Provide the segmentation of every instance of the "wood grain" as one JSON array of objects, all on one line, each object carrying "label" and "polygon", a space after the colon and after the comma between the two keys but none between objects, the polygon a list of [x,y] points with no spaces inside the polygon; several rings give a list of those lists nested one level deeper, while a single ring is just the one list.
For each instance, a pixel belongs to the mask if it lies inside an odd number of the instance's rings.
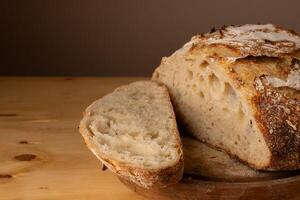
[{"label": "wood grain", "polygon": [[42,78],[34,77],[29,78],[15,77],[8,78],[0,77],[0,200],[84,200],[101,199],[114,200],[121,199],[140,200],[145,199],[137,194],[156,200],[171,199],[184,199],[188,200],[207,199],[296,199],[300,199],[300,172],[263,173],[254,171],[229,157],[225,154],[207,147],[191,138],[183,137],[183,142],[185,157],[185,175],[180,183],[163,189],[145,190],[122,180],[132,191],[128,189],[118,180],[116,176],[107,170],[101,172],[101,164],[88,150],[77,130],[78,123],[82,116],[81,113],[90,103],[119,86],[142,78],[52,78],[46,77]]},{"label": "wood grain", "polygon": [[112,200],[123,199],[140,200],[144,199],[128,189],[118,180],[116,176],[107,170],[101,172],[101,164],[88,150],[78,132],[77,128],[83,109],[94,100],[111,91],[118,86],[142,78],[43,78],[33,77],[29,78],[15,77],[7,78],[1,77],[0,82],[0,200],[74,200],[105,199]]}]

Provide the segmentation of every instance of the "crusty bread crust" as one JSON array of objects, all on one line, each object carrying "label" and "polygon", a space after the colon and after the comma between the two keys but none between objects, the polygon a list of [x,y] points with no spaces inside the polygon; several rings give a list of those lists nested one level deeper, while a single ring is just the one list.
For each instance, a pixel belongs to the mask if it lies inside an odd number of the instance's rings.
[{"label": "crusty bread crust", "polygon": [[[285,85],[283,86],[275,87],[268,81],[268,77],[281,77],[284,81],[292,71],[299,69],[294,67],[299,65],[299,60],[289,56],[276,58],[263,56],[256,57],[248,56],[244,58],[237,59],[235,62],[228,65],[229,73],[230,77],[234,80],[235,86],[241,90],[249,100],[249,103],[255,112],[255,117],[260,129],[271,152],[271,156],[269,165],[264,167],[258,167],[244,160],[242,161],[252,166],[253,168],[269,170],[294,170],[300,168],[300,94],[298,88],[290,87]],[[253,68],[249,69],[249,64],[251,64]],[[238,68],[238,72],[234,71]]]},{"label": "crusty bread crust", "polygon": [[[164,168],[160,168],[151,170],[137,167],[132,167],[121,164],[117,162],[103,154],[93,139],[94,135],[88,126],[87,120],[88,118],[88,112],[83,112],[83,118],[80,123],[79,131],[83,137],[85,142],[87,146],[102,163],[108,168],[122,178],[127,180],[131,182],[144,188],[161,187],[165,187],[171,184],[175,184],[182,178],[183,172],[183,157],[182,146],[178,131],[176,121],[174,125],[175,128],[171,134],[173,134],[176,136],[177,144],[177,150],[179,155],[180,155],[175,165]],[[159,85],[165,92],[167,97],[170,98],[166,87],[153,81],[152,82]],[[173,108],[169,98],[168,100],[170,108],[174,116]],[[127,87],[126,85],[121,87]],[[143,80],[139,82],[144,82]]]},{"label": "crusty bread crust", "polygon": [[[300,168],[300,69],[300,38],[299,34],[293,31],[286,30],[276,26],[268,24],[269,25],[247,25],[239,27],[223,27],[218,30],[214,30],[207,34],[203,34],[195,36],[190,41],[168,58],[163,58],[161,65],[162,67],[168,63],[172,63],[175,58],[179,61],[182,57],[187,61],[194,60],[198,57],[204,57],[209,62],[219,66],[219,70],[228,77],[232,82],[234,87],[248,103],[249,107],[253,112],[260,131],[269,149],[271,156],[267,165],[259,166],[249,162],[248,164],[257,169],[276,170],[288,170]],[[153,75],[153,79],[163,82],[157,75],[158,67]],[[231,151],[225,149],[230,155]],[[243,163],[249,161],[242,159]]]},{"label": "crusty bread crust", "polygon": [[300,92],[290,88],[271,88],[264,76],[258,78],[255,82],[260,82],[262,87],[258,91],[258,95],[253,100],[254,102],[259,108],[256,113],[256,118],[260,125],[262,131],[269,147],[272,153],[270,164],[268,168],[273,170],[280,169],[282,170],[299,169],[300,165],[300,134],[299,130],[300,122]]},{"label": "crusty bread crust", "polygon": [[[227,66],[231,70],[230,77],[234,80],[236,87],[241,89],[248,98],[250,104],[255,112],[255,117],[260,129],[271,152],[271,158],[268,166],[258,168],[258,169],[275,170],[292,170],[300,168],[300,96],[299,89],[287,86],[283,86],[275,87],[268,81],[268,77],[280,77],[287,80],[288,74],[295,70],[295,66],[299,65],[299,61],[290,55],[286,57],[269,58],[264,56],[254,57],[250,56],[236,60],[235,62]],[[252,167],[257,168],[257,166],[250,164]],[[234,72],[237,67],[239,72]],[[253,67],[249,70],[249,64]],[[244,160],[243,162],[248,162]]]}]

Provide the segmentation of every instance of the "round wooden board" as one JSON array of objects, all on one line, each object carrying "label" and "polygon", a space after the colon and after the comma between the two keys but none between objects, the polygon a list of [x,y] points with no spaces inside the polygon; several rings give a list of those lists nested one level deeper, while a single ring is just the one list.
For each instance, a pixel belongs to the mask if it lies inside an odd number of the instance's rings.
[{"label": "round wooden board", "polygon": [[164,200],[213,200],[217,199],[224,200],[233,200],[237,199],[250,200],[286,200],[293,199],[297,200],[300,199],[300,176],[295,176],[267,181],[247,182],[235,183],[237,182],[225,182],[207,181],[199,179],[190,178],[189,176],[184,176],[182,180],[177,184],[164,188],[156,189],[152,189],[148,190],[137,186],[131,183],[121,179],[124,184],[139,194],[149,199]]},{"label": "round wooden board", "polygon": [[253,170],[237,161],[221,151],[218,151],[202,143],[190,138],[183,138],[183,142],[185,159],[185,170],[183,178],[179,183],[163,188],[157,188],[145,189],[138,186],[121,178],[120,179],[124,184],[139,194],[149,199],[162,200],[212,200],[216,199],[227,200],[241,199],[246,200],[275,200],[300,199],[300,171],[282,172],[260,172]]}]

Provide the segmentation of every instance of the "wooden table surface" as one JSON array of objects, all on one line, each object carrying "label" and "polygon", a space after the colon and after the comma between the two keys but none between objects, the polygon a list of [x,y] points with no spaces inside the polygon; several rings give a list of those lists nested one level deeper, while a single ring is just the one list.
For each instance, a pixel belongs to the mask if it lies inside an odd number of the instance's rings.
[{"label": "wooden table surface", "polygon": [[86,147],[77,129],[83,110],[93,101],[119,86],[143,78],[101,78],[31,77],[27,78],[21,77],[0,77],[0,200],[7,200],[78,200],[86,200],[93,199],[114,200],[121,199],[140,200],[144,199],[122,185],[115,175],[108,171],[101,171],[101,164]]}]

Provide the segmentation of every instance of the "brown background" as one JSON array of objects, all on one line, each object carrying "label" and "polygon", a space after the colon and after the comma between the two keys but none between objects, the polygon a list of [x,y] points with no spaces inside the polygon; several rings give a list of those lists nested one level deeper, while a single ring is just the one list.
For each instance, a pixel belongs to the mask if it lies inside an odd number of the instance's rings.
[{"label": "brown background", "polygon": [[238,0],[234,1],[226,0],[209,0],[205,1],[197,0],[186,1],[182,0],[120,0],[76,1],[25,0],[21,1],[0,1],[0,75],[100,75],[104,76],[115,75],[149,75],[158,64],[162,56],[167,56],[187,42],[193,34],[209,31],[212,26],[218,27],[224,24],[265,23],[273,23],[300,31],[300,1],[254,0],[248,1]]}]

